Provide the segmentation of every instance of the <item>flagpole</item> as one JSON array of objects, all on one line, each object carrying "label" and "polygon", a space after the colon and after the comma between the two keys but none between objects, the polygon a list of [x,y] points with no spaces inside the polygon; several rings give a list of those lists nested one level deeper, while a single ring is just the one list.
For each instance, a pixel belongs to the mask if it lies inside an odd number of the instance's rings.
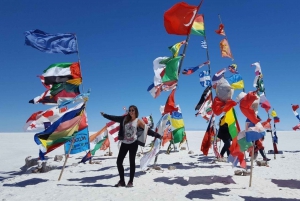
[{"label": "flagpole", "polygon": [[[65,157],[65,160],[61,171],[59,176],[58,180],[59,182],[61,178],[66,164],[69,157],[67,157]],[[77,134],[76,132],[72,139],[72,142],[69,148],[68,152],[68,156],[69,156],[70,153],[72,148],[75,141],[75,139]],[[85,109],[85,107],[81,114],[81,116],[79,120],[78,125],[78,127],[82,119],[83,113]],[[88,102],[87,101],[87,99],[85,99],[84,103]]]},{"label": "flagpole", "polygon": [[79,53],[79,51],[78,42],[77,37],[75,33],[74,35],[76,39],[77,53],[78,61],[81,75],[82,83],[81,84],[83,92],[84,92],[83,80],[82,76],[83,77],[82,75],[81,64]]},{"label": "flagpole", "polygon": [[[273,148],[274,155],[274,159],[276,159],[276,155],[275,150],[277,150],[276,144],[273,142]],[[273,141],[273,133],[272,129],[270,130],[272,141]],[[260,81],[261,77],[259,77],[257,81],[258,83]],[[270,117],[269,112],[267,112],[268,116],[268,120]],[[265,94],[266,97],[266,92],[265,88],[263,93]],[[275,127],[275,123],[274,122],[274,127]],[[259,64],[260,66],[260,62],[258,62]],[[262,72],[261,75],[263,75]],[[273,120],[274,121],[274,117]],[[261,68],[260,69],[261,71]]]},{"label": "flagpole", "polygon": [[[218,14],[219,19],[221,24],[223,24],[221,18],[220,14]],[[226,32],[225,33],[225,38],[229,44]],[[233,62],[234,60],[234,58],[231,52],[232,60]],[[232,53],[231,49],[230,50]]]},{"label": "flagpole", "polygon": [[[187,36],[185,42],[186,40],[184,48],[182,55],[183,55],[181,60],[180,61],[179,67],[178,70],[178,79],[181,71],[181,68],[183,63],[184,57],[185,59],[185,54],[188,44],[188,42],[190,38],[190,31],[189,34]],[[196,14],[197,14],[202,4],[203,0],[201,0],[196,12]],[[194,22],[194,21],[196,17],[196,15],[194,15],[192,22]]]},{"label": "flagpole", "polygon": [[[204,38],[206,45],[206,53],[207,59],[209,62],[208,64],[209,74],[211,78],[211,69],[210,62],[209,53],[209,49],[207,41],[206,33],[204,34]],[[214,129],[215,133],[214,139],[215,137],[216,146],[217,148],[217,129]],[[220,149],[221,151],[221,141],[218,142],[220,143],[218,153]],[[213,127],[216,128],[215,121],[213,121]],[[203,13],[203,18],[204,24],[205,26],[205,18]],[[212,98],[213,100],[213,94],[211,90],[211,92]],[[214,115],[213,113],[212,115]],[[214,144],[213,145],[214,147]]]},{"label": "flagpole", "polygon": [[[209,53],[208,46],[207,42],[206,33],[204,34],[204,38],[206,45],[207,49],[206,47],[206,52],[207,60],[209,61],[208,66],[210,76],[211,74],[211,69],[210,64]],[[203,20],[205,23],[204,15],[203,13]]]}]

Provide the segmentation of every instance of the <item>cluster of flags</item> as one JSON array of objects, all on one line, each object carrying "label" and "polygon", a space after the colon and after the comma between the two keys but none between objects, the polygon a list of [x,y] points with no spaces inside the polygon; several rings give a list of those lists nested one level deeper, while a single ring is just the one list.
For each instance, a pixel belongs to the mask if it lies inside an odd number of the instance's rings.
[{"label": "cluster of flags", "polygon": [[[79,62],[72,62],[70,63],[54,63],[44,70],[42,75],[38,76],[41,81],[42,85],[46,88],[45,92],[29,101],[29,102],[34,104],[41,103],[47,105],[55,105],[55,106],[44,111],[39,111],[32,114],[28,119],[23,130],[30,131],[44,130],[34,135],[34,139],[40,150],[40,159],[45,160],[45,155],[60,146],[64,144],[66,153],[74,154],[84,151],[89,150],[90,146],[89,141],[89,135],[87,119],[87,115],[85,109],[85,103],[89,95],[89,91],[87,94],[80,94],[79,86],[82,82],[81,70]],[[25,44],[46,53],[62,53],[67,54],[78,53],[77,44],[77,40],[75,34],[63,33],[52,34],[36,29],[36,30],[25,31]],[[73,107],[67,109],[69,103],[80,102]]]}]

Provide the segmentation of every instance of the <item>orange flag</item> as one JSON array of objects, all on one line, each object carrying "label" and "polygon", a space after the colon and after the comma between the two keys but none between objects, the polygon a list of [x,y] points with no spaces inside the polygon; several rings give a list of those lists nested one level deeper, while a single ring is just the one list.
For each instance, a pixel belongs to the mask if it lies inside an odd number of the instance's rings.
[{"label": "orange flag", "polygon": [[220,35],[226,36],[225,33],[224,29],[224,25],[222,24],[220,24],[219,27],[219,29],[214,31],[216,32],[216,33]]},{"label": "orange flag", "polygon": [[228,39],[223,39],[223,41],[222,39],[220,43],[221,55],[223,57],[228,57],[232,59],[233,59],[233,56],[232,56],[228,41],[226,40]]},{"label": "orange flag", "polygon": [[181,2],[174,5],[168,10],[164,13],[164,26],[167,32],[167,33],[171,34],[180,35],[187,35],[190,33],[193,23],[195,16],[197,13],[198,8],[199,7],[190,5],[184,2]]}]

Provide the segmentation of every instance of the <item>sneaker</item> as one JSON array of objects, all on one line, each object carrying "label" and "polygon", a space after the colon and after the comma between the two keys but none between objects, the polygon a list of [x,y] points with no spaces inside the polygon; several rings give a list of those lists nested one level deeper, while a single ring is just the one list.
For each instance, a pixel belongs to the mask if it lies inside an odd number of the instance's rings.
[{"label": "sneaker", "polygon": [[133,187],[133,182],[128,182],[127,186],[125,187]]},{"label": "sneaker", "polygon": [[125,187],[125,182],[124,181],[120,181],[113,187]]},{"label": "sneaker", "polygon": [[270,161],[272,159],[267,158],[263,158],[263,161]]}]

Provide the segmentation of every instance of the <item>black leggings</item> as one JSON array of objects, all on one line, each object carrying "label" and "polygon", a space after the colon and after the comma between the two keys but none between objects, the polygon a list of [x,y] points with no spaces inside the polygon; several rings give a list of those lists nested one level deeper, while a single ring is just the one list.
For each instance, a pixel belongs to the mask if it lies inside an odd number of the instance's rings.
[{"label": "black leggings", "polygon": [[130,178],[129,182],[133,182],[133,180],[135,173],[135,159],[138,148],[138,144],[136,140],[134,143],[130,144],[128,144],[122,143],[120,148],[117,160],[117,166],[120,178],[120,181],[125,182],[124,176],[124,172],[123,161],[128,151],[129,151],[130,172]]},{"label": "black leggings", "polygon": [[226,151],[227,152],[227,156],[231,155],[230,154],[230,152],[229,148],[231,144],[231,139],[223,140],[222,138],[222,140],[224,144],[220,154],[223,158],[224,155]]}]

